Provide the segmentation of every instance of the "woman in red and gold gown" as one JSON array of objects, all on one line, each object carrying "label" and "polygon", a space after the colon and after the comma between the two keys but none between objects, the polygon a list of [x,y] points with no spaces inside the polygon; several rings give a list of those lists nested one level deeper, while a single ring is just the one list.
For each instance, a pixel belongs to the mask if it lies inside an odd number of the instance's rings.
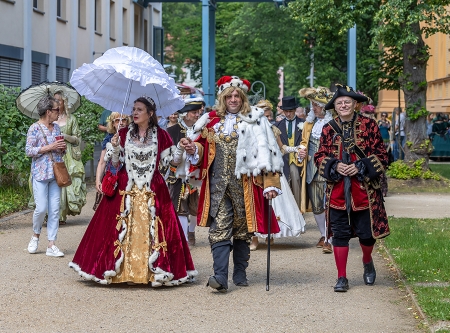
[{"label": "woman in red and gold gown", "polygon": [[170,285],[178,285],[192,280],[197,275],[183,231],[174,208],[165,182],[157,167],[161,163],[166,166],[172,159],[175,147],[168,133],[157,126],[156,109],[155,102],[151,98],[141,97],[135,101],[132,114],[133,121],[128,128],[121,129],[107,145],[105,159],[119,168],[116,192],[110,197],[104,196],[89,225],[72,261],[68,264],[83,277],[104,284],[125,282],[131,284],[149,284],[153,286]]}]

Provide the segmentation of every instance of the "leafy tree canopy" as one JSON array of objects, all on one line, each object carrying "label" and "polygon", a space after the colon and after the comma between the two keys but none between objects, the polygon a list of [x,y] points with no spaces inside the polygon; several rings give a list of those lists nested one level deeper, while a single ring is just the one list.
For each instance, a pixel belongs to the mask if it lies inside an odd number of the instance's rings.
[{"label": "leafy tree canopy", "polygon": [[[223,75],[235,74],[248,79],[252,82],[257,80],[265,83],[267,97],[276,104],[279,93],[278,68],[283,66],[285,75],[284,86],[284,94],[298,96],[298,89],[309,85],[309,79],[312,53],[314,53],[314,85],[331,86],[336,82],[346,82],[347,62],[347,36],[331,29],[326,42],[321,40],[319,31],[299,20],[292,8],[283,7],[279,8],[270,3],[218,3],[216,14],[216,80]],[[191,71],[199,80],[201,73],[201,6],[197,4],[163,3],[163,23],[166,33],[166,63],[176,66],[176,75],[182,74],[181,66],[191,66]],[[378,55],[367,51],[371,42],[367,35],[372,23],[372,13],[368,12],[361,19],[361,24],[358,28],[358,67],[357,78],[359,89],[376,98],[377,80],[369,80],[368,74],[373,69]],[[323,25],[329,28],[331,24],[325,20]],[[307,104],[306,100],[302,103]]]}]

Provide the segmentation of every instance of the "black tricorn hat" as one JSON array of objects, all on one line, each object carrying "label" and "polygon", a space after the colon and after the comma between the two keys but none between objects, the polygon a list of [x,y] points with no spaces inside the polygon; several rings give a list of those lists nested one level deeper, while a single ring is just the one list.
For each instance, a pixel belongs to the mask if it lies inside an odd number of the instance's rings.
[{"label": "black tricorn hat", "polygon": [[184,113],[201,109],[204,104],[204,99],[201,97],[195,97],[193,98],[187,98],[183,101],[185,101],[185,105],[182,109],[177,112],[179,113]]},{"label": "black tricorn hat", "polygon": [[347,96],[357,101],[358,102],[366,102],[369,100],[366,96],[359,94],[354,91],[352,87],[346,86],[347,85],[336,84],[337,89],[333,96],[333,97],[325,106],[325,110],[329,110],[334,109],[334,104],[335,100],[339,97]]},{"label": "black tricorn hat", "polygon": [[299,105],[296,100],[295,97],[292,96],[282,97],[282,104],[280,107],[280,109],[285,110],[293,110],[299,107]]}]

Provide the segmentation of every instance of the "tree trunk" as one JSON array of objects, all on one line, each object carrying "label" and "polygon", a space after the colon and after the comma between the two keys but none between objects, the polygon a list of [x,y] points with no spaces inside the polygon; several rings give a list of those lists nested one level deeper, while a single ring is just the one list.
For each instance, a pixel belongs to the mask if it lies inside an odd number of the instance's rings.
[{"label": "tree trunk", "polygon": [[[428,159],[431,145],[426,134],[426,113],[422,110],[426,110],[426,93],[427,89],[426,74],[426,67],[428,59],[428,54],[427,47],[424,42],[421,35],[419,23],[411,24],[410,29],[415,32],[417,38],[417,42],[404,44],[402,49],[403,53],[403,61],[404,69],[403,74],[399,79],[405,98],[405,109],[406,115],[405,132],[406,136],[405,153],[405,162],[411,163],[421,158],[425,159],[424,169],[428,169]],[[421,113],[420,117],[414,116],[418,113]]]}]

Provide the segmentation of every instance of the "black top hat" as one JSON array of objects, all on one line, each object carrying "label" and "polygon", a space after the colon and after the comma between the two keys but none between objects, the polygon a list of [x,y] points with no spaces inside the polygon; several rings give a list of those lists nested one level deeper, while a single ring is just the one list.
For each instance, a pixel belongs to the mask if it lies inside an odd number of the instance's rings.
[{"label": "black top hat", "polygon": [[296,100],[295,97],[292,96],[282,97],[282,104],[280,107],[280,109],[285,110],[293,110],[299,107],[299,105]]},{"label": "black top hat", "polygon": [[347,85],[336,84],[337,89],[333,96],[333,97],[325,106],[325,110],[329,110],[334,109],[334,104],[335,100],[339,97],[347,96],[357,101],[358,102],[366,102],[369,100],[366,96],[359,94],[354,91],[352,87],[346,86]]}]

